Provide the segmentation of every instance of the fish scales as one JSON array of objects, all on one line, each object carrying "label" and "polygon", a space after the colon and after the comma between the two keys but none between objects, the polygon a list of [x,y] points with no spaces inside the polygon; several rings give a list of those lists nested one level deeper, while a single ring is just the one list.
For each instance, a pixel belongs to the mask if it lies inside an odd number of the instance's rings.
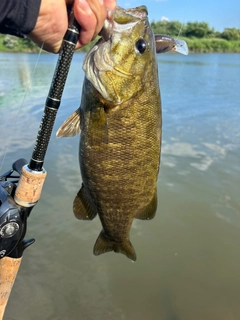
[{"label": "fish scales", "polygon": [[[116,222],[116,218],[113,213],[117,211],[123,217],[120,219],[129,221],[129,216],[133,219],[137,214],[143,210],[153,197],[155,192],[159,161],[160,149],[160,107],[157,112],[151,110],[157,101],[156,98],[152,98],[146,101],[144,97],[139,96],[139,99],[125,102],[117,112],[113,109],[107,113],[106,127],[98,126],[98,132],[95,131],[95,137],[93,141],[91,131],[89,131],[89,119],[83,122],[81,127],[82,133],[80,144],[80,162],[83,181],[84,185],[91,195],[92,201],[96,206],[102,222],[105,218],[106,220]],[[111,237],[119,233],[124,240],[129,229],[120,229],[118,225],[116,230],[112,225],[108,232]],[[91,96],[96,97],[95,106],[99,103],[99,99],[95,89],[92,88]],[[151,91],[149,97],[156,97]],[[156,92],[156,88],[152,87],[154,92]],[[84,105],[87,108],[91,106]],[[159,92],[157,98],[159,100]],[[142,104],[141,100],[145,100]],[[104,108],[101,104],[100,108]]]},{"label": "fish scales", "polygon": [[[122,253],[132,260],[136,260],[136,253],[130,241],[130,229],[134,218],[149,220],[154,217],[157,207],[157,195],[156,186],[160,162],[162,117],[161,116],[161,104],[156,53],[165,52],[169,50],[178,50],[175,44],[182,46],[184,42],[162,35],[154,36],[148,21],[146,6],[125,10],[119,7],[115,9],[106,21],[101,33],[102,37],[87,54],[85,58],[83,68],[85,72],[80,108],[71,116],[67,119],[57,132],[57,136],[72,136],[81,131],[79,150],[80,169],[83,183],[73,203],[73,210],[76,217],[83,220],[91,220],[98,214],[102,225],[102,230],[94,245],[94,254],[98,255],[106,252],[113,251]],[[185,48],[181,48],[181,52],[186,52]]]}]

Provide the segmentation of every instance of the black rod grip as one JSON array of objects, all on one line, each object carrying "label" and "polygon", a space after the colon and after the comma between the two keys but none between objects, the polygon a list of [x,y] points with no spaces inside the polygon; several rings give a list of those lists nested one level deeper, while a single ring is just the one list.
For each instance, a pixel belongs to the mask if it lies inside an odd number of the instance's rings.
[{"label": "black rod grip", "polygon": [[65,34],[59,56],[50,88],[48,96],[46,100],[45,107],[34,148],[31,159],[29,163],[29,168],[32,170],[41,171],[49,142],[54,124],[57,112],[60,105],[62,95],[65,84],[72,59],[78,39],[80,27],[74,18],[73,10],[70,15],[69,22],[69,26],[67,31]]},{"label": "black rod grip", "polygon": [[51,135],[56,116],[57,112],[57,109],[53,109],[48,107],[49,106],[45,106],[44,112],[43,114],[38,133],[34,149],[33,150],[32,157],[29,164],[29,168],[32,170],[41,171],[49,142]]},{"label": "black rod grip", "polygon": [[62,50],[59,55],[58,59],[57,64],[51,85],[48,96],[49,98],[57,100],[61,100],[62,95],[65,84],[70,66],[73,54],[75,50],[75,44],[64,39],[63,41]]}]

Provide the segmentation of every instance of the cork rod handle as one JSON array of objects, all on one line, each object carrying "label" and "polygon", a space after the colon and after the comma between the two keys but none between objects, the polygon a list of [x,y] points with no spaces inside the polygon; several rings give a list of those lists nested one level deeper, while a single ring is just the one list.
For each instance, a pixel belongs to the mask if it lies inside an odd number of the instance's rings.
[{"label": "cork rod handle", "polygon": [[5,257],[1,259],[0,260],[0,320],[4,319],[3,318],[5,309],[12,289],[21,262],[21,258],[14,259],[9,257]]},{"label": "cork rod handle", "polygon": [[41,195],[41,193],[43,186],[47,173],[43,167],[41,171],[34,171],[30,169],[29,169],[27,165],[25,165],[24,167],[23,165],[21,176],[14,197],[15,202],[19,205],[23,206],[24,207],[30,207],[35,205],[39,199]]}]

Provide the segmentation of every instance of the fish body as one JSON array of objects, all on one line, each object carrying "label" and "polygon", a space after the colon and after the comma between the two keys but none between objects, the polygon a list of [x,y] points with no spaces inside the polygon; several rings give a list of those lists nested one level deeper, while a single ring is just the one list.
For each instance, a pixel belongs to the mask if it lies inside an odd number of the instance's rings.
[{"label": "fish body", "polygon": [[161,142],[161,127],[162,123],[160,94],[156,54],[155,37],[149,25],[146,6],[134,8],[125,10],[119,7],[114,10],[111,17],[107,20],[102,32],[102,37],[86,55],[83,67],[85,74],[80,108],[62,125],[58,132],[58,136],[72,136],[81,130],[79,153],[80,167],[83,184],[74,201],[73,210],[76,217],[83,220],[92,220],[98,213],[102,226],[102,230],[94,246],[94,254],[98,255],[110,251],[121,252],[135,262],[136,254],[130,240],[130,229],[134,218],[148,220],[154,217],[157,207],[157,194],[156,185],[159,171]]}]

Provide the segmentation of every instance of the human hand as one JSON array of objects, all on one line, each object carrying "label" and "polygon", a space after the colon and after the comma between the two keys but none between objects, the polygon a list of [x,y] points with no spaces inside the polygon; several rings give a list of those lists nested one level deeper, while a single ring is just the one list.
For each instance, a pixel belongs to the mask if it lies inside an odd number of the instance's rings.
[{"label": "human hand", "polygon": [[68,26],[67,6],[74,4],[74,14],[76,19],[81,27],[79,38],[76,48],[79,48],[85,45],[95,38],[100,31],[107,16],[107,9],[113,10],[116,5],[116,0],[57,0],[42,0],[38,18],[34,30],[27,36],[39,46],[43,44],[43,48],[48,51],[56,53],[59,52],[63,38]]}]

